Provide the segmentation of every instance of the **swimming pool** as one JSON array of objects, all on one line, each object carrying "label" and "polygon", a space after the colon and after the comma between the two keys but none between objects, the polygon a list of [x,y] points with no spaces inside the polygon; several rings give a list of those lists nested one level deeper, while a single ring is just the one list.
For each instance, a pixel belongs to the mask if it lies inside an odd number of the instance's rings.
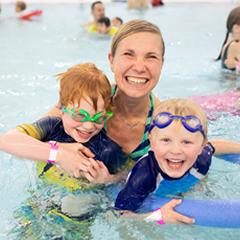
[{"label": "swimming pool", "polygon": [[[110,44],[110,39],[97,37],[84,32],[79,25],[90,19],[89,4],[67,4],[51,5],[31,5],[43,9],[44,13],[40,20],[33,22],[23,22],[0,19],[1,42],[0,77],[1,82],[0,91],[1,103],[0,126],[0,134],[22,122],[30,122],[42,116],[57,100],[58,86],[54,75],[79,62],[92,61],[106,72],[111,80],[112,76],[107,60],[107,55]],[[217,56],[225,34],[225,22],[227,14],[235,5],[228,3],[209,4],[203,3],[195,4],[168,4],[162,8],[150,9],[145,11],[127,10],[125,3],[107,3],[106,8],[108,17],[121,16],[125,21],[135,18],[141,18],[149,20],[160,26],[165,40],[166,48],[165,64],[160,82],[154,91],[161,99],[171,97],[180,97],[209,94],[219,92],[236,87],[238,82],[227,78],[220,69],[219,64],[212,61]],[[54,236],[64,235],[68,239],[78,239],[65,231],[79,232],[79,239],[190,239],[240,239],[240,230],[219,229],[170,225],[160,227],[155,225],[133,220],[119,219],[110,211],[103,211],[94,218],[89,226],[76,226],[69,223],[48,224],[43,213],[40,218],[33,221],[32,232],[26,234],[24,239],[50,239],[49,235],[45,234],[45,238],[39,238],[45,232],[52,232]],[[0,153],[0,187],[1,191],[0,206],[0,213],[2,217],[0,224],[0,239],[17,239],[14,234],[8,235],[16,223],[14,211],[24,205],[27,199],[33,196],[40,201],[42,193],[38,186],[33,163],[19,160],[7,154]],[[215,158],[208,178],[195,189],[186,195],[191,198],[205,198],[240,199],[239,166]],[[215,121],[210,123],[209,138],[222,137],[230,139],[240,140],[240,134],[235,130],[240,128],[239,117],[223,114]],[[11,13],[12,5],[3,5],[3,16]],[[106,203],[101,195],[103,208]]]}]

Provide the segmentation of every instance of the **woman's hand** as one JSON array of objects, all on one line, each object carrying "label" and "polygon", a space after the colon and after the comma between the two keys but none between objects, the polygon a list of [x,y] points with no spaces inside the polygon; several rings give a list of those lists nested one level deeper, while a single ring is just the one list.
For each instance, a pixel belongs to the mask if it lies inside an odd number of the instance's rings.
[{"label": "woman's hand", "polygon": [[156,210],[159,211],[161,211],[163,221],[166,223],[175,223],[179,224],[181,223],[190,224],[194,224],[195,222],[196,221],[192,218],[188,217],[176,212],[174,209],[177,205],[181,204],[182,200],[180,199],[174,199],[164,205],[160,210]]},{"label": "woman's hand", "polygon": [[58,143],[59,147],[59,149],[57,155],[56,164],[57,164],[66,172],[71,176],[78,178],[84,174],[81,172],[87,172],[90,167],[92,163],[89,159],[90,158],[94,157],[94,154],[87,148],[80,143]]}]

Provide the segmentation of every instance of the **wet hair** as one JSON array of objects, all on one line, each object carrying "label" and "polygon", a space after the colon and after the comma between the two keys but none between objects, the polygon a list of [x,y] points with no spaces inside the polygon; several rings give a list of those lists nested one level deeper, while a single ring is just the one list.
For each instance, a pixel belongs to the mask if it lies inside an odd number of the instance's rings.
[{"label": "wet hair", "polygon": [[92,63],[86,63],[82,64],[78,64],[72,67],[65,72],[57,75],[57,77],[60,82],[60,101],[61,105],[66,106],[69,104],[80,103],[82,98],[87,99],[85,98],[90,98],[93,104],[95,110],[97,110],[97,103],[99,96],[103,96],[102,97],[104,101],[104,105],[107,110],[110,109],[111,97],[111,86],[108,79],[105,74]]},{"label": "wet hair", "polygon": [[228,16],[226,24],[227,32],[223,43],[221,49],[219,56],[215,59],[217,61],[221,59],[222,52],[223,48],[227,41],[230,33],[232,32],[232,29],[235,24],[240,25],[240,7],[235,7],[237,8],[232,9]]},{"label": "wet hair", "polygon": [[191,115],[197,116],[202,125],[205,135],[205,140],[207,140],[207,130],[208,132],[207,123],[207,119],[206,114],[202,108],[196,103],[191,100],[187,99],[179,98],[173,98],[175,99],[170,99],[163,101],[160,102],[160,103],[154,112],[154,116],[161,112],[168,112],[174,115],[184,116]]},{"label": "wet hair", "polygon": [[25,2],[21,1],[17,1],[16,3],[16,7],[18,7],[20,9],[22,10],[20,11],[24,11],[26,8],[27,7]]},{"label": "wet hair", "polygon": [[93,11],[96,5],[99,4],[103,4],[103,2],[101,1],[96,1],[92,3],[91,6],[91,10]]},{"label": "wet hair", "polygon": [[107,17],[103,17],[101,18],[97,21],[97,23],[102,24],[103,24],[107,27],[110,27],[111,23],[110,19]]},{"label": "wet hair", "polygon": [[131,20],[121,25],[118,31],[114,36],[112,40],[111,49],[111,53],[114,58],[114,56],[115,54],[118,46],[121,41],[129,36],[133,35],[133,34],[145,32],[153,33],[159,35],[162,43],[163,48],[163,52],[162,56],[164,57],[165,50],[165,46],[160,29],[155,25],[145,20]]}]

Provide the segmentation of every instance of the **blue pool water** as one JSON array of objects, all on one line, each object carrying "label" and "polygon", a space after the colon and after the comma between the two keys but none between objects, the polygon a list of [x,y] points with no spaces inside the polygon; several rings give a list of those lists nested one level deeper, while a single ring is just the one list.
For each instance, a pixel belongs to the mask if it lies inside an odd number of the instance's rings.
[{"label": "blue pool water", "polygon": [[[81,24],[90,19],[90,5],[65,4],[51,5],[29,5],[33,8],[37,7],[43,9],[44,13],[39,20],[32,22],[22,22],[12,19],[5,19],[6,16],[12,14],[12,5],[4,5],[0,20],[0,43],[1,51],[0,66],[0,97],[1,101],[0,110],[0,134],[22,122],[31,122],[44,114],[58,99],[58,85],[55,79],[54,75],[77,63],[91,61],[106,72],[110,79],[113,79],[107,59],[107,54],[110,47],[110,39],[91,35],[81,30]],[[161,81],[153,92],[162,99],[170,97],[186,97],[194,95],[202,95],[220,92],[237,87],[239,82],[233,77],[228,77],[221,70],[219,64],[214,62],[213,58],[217,56],[225,34],[225,21],[228,13],[235,5],[230,3],[206,4],[167,4],[163,7],[144,11],[128,10],[124,3],[106,3],[106,9],[108,17],[121,16],[124,21],[136,18],[142,18],[152,21],[161,28],[166,46],[165,62]],[[50,239],[54,236],[67,236],[66,239],[182,239],[186,240],[215,239],[240,239],[240,230],[219,229],[170,225],[161,227],[135,220],[118,218],[110,211],[103,211],[94,218],[89,226],[81,225],[76,226],[69,223],[61,223],[49,224],[43,212],[38,219],[32,222],[31,230],[22,239]],[[20,239],[18,234],[12,232],[18,222],[15,212],[25,205],[27,199],[34,197],[39,200],[39,206],[45,201],[44,193],[39,190],[33,162],[20,160],[7,154],[0,152],[0,187],[1,191],[0,204],[0,239]],[[212,168],[207,179],[194,190],[185,195],[190,198],[205,198],[240,199],[239,166],[214,158]],[[235,130],[240,128],[240,118],[223,113],[217,120],[209,123],[209,138],[226,138],[240,141],[240,133]],[[77,238],[72,232],[79,233]],[[104,197],[100,196],[104,205]],[[45,232],[54,234],[50,236]]]}]

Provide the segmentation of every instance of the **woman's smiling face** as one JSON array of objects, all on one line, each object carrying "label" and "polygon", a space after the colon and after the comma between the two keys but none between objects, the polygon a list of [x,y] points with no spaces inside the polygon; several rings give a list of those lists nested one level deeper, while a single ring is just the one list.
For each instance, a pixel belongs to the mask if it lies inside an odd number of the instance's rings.
[{"label": "woman's smiling face", "polygon": [[149,94],[156,85],[158,83],[163,63],[163,45],[161,37],[157,34],[148,32],[141,32],[139,33],[135,33],[121,40],[118,45],[114,56],[111,54],[109,54],[109,58],[112,70],[114,74],[115,80],[120,90],[126,93],[128,96],[137,98]]}]

